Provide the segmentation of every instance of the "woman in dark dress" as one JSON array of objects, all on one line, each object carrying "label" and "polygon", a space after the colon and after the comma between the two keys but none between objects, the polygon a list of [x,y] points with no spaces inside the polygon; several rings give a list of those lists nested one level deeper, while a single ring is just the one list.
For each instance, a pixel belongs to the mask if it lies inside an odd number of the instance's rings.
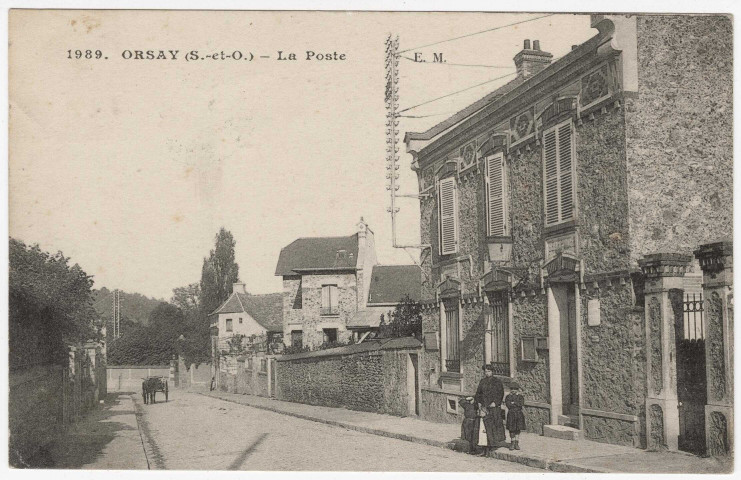
[{"label": "woman in dark dress", "polygon": [[483,367],[485,376],[479,383],[476,394],[474,398],[486,412],[483,421],[487,436],[487,446],[484,450],[483,455],[487,455],[491,450],[495,449],[498,443],[504,442],[506,438],[501,407],[504,395],[504,390],[502,382],[497,378],[493,376],[493,367],[487,364]]},{"label": "woman in dark dress", "polygon": [[519,436],[520,432],[526,430],[525,417],[523,411],[524,401],[524,397],[519,390],[519,383],[513,382],[510,386],[510,392],[505,399],[505,404],[507,407],[507,418],[506,425],[507,429],[510,433],[510,450],[520,450],[519,443]]}]

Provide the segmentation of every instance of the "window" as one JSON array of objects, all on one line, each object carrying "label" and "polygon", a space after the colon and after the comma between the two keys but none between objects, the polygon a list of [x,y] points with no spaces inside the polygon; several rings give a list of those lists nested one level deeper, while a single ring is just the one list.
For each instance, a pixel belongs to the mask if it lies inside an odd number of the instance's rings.
[{"label": "window", "polygon": [[337,341],[337,329],[335,328],[329,328],[327,329],[323,329],[323,339],[324,343],[338,342]]},{"label": "window", "polygon": [[322,285],[322,296],[321,315],[335,315],[339,314],[338,301],[338,292],[337,285]]},{"label": "window", "polygon": [[537,337],[522,337],[521,342],[521,358],[523,361],[534,362],[538,362],[538,356],[536,348],[537,344]]},{"label": "window", "polygon": [[495,375],[510,376],[509,341],[509,306],[506,292],[496,292],[490,296],[490,306],[487,315],[487,319],[486,339],[485,346],[486,350],[485,354],[486,362],[493,366]]},{"label": "window", "polygon": [[444,305],[446,336],[446,348],[445,365],[446,371],[460,373],[459,337],[459,318],[458,303],[456,299],[455,301],[446,301]]},{"label": "window", "polygon": [[545,219],[545,226],[556,225],[574,219],[575,202],[574,197],[574,181],[573,140],[571,119],[545,131],[543,142]]},{"label": "window", "polygon": [[439,185],[438,197],[439,219],[440,245],[440,254],[445,255],[452,254],[457,252],[458,241],[457,216],[457,206],[455,177],[450,177],[440,180]]},{"label": "window", "polygon": [[487,233],[490,236],[509,236],[508,220],[508,213],[505,162],[502,152],[495,155],[487,158],[486,163],[486,173],[485,177],[486,191]]},{"label": "window", "polygon": [[243,320],[240,316],[239,320],[239,324],[242,324],[243,322]]},{"label": "window", "polygon": [[226,331],[228,332],[232,332],[233,330],[233,324],[232,319],[226,319]]},{"label": "window", "polygon": [[301,330],[295,330],[291,331],[291,346],[293,347],[302,348],[303,346],[303,335]]}]

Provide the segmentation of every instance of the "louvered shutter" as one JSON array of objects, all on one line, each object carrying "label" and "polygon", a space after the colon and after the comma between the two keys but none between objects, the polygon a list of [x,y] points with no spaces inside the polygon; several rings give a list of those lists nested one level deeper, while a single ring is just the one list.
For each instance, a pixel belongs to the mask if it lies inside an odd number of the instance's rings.
[{"label": "louvered shutter", "polygon": [[558,145],[560,188],[560,220],[565,221],[573,219],[573,179],[572,156],[572,135],[570,121],[558,127]]},{"label": "louvered shutter", "polygon": [[321,305],[323,309],[329,309],[330,307],[330,287],[329,285],[325,285],[323,286],[322,287],[322,303]]},{"label": "louvered shutter", "polygon": [[573,151],[572,145],[573,139],[570,121],[545,131],[543,141],[544,173],[545,217],[547,226],[554,225],[574,218],[574,184]]},{"label": "louvered shutter", "polygon": [[505,194],[504,160],[502,154],[487,159],[487,173],[486,177],[487,189],[488,232],[489,236],[503,236],[507,235],[506,221]]},{"label": "louvered shutter", "polygon": [[552,225],[558,223],[559,219],[558,190],[558,161],[557,156],[556,133],[555,129],[547,131],[544,135],[543,147],[544,157],[544,184],[546,225]]},{"label": "louvered shutter", "polygon": [[440,246],[441,254],[445,255],[455,253],[457,249],[456,202],[456,198],[455,177],[450,177],[439,181],[439,202],[440,228]]},{"label": "louvered shutter", "polygon": [[330,304],[329,304],[332,311],[334,313],[338,312],[338,290],[337,286],[333,285],[330,285],[329,288]]}]

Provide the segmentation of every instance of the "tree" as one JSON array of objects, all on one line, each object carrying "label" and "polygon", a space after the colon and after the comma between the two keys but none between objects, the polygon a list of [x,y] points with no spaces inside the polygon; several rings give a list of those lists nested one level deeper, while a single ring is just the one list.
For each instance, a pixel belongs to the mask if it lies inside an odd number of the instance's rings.
[{"label": "tree", "polygon": [[111,344],[108,353],[109,365],[168,365],[170,360],[178,351],[178,339],[186,330],[185,318],[182,310],[171,304],[161,302],[150,314],[147,325],[123,333],[121,337]]},{"label": "tree", "polygon": [[212,312],[222,304],[231,294],[233,283],[239,282],[239,268],[235,260],[235,242],[231,233],[222,227],[215,238],[215,247],[204,260],[200,285],[201,294],[200,303],[203,310],[206,315]]},{"label": "tree", "polygon": [[34,364],[64,363],[67,359],[66,345],[99,339],[102,322],[92,306],[92,290],[93,280],[76,264],[69,266],[69,259],[60,252],[53,254],[42,251],[38,245],[28,246],[21,241],[10,238],[9,247],[9,324],[10,366],[18,368]]},{"label": "tree", "polygon": [[384,323],[386,318],[382,317],[380,329],[381,336],[392,337],[402,337],[413,336],[421,340],[422,334],[422,321],[421,304],[413,300],[407,295],[400,300],[393,312],[389,313],[390,320],[388,324]]},{"label": "tree", "polygon": [[173,289],[172,297],[170,303],[181,309],[186,316],[191,313],[200,311],[201,288],[199,283],[192,283],[186,286]]}]

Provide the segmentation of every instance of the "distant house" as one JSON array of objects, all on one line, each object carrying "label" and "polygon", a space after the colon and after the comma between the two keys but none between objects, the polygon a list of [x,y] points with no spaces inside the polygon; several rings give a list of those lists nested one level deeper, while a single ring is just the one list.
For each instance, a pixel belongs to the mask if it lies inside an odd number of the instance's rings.
[{"label": "distant house", "polygon": [[356,341],[362,339],[366,334],[375,332],[379,327],[382,315],[387,324],[390,320],[389,315],[401,300],[408,297],[411,301],[421,301],[421,274],[420,267],[416,265],[375,265],[372,271],[369,291],[365,308],[359,309],[348,322],[347,327],[353,334]]},{"label": "distant house", "polygon": [[[308,346],[313,349],[323,344],[337,342],[347,342],[353,335],[357,341],[364,332],[378,327],[381,313],[387,313],[401,297],[393,299],[393,292],[401,293],[409,291],[418,298],[420,289],[419,267],[411,266],[381,267],[377,263],[373,232],[361,218],[357,232],[351,236],[299,238],[281,250],[275,274],[283,277],[283,322],[284,344],[297,347]],[[397,287],[383,287],[384,282]],[[415,268],[416,276],[412,273]]]},{"label": "distant house", "polygon": [[233,292],[227,300],[218,308],[210,314],[212,331],[218,337],[217,353],[230,352],[230,341],[237,335],[244,335],[242,344],[246,347],[252,346],[259,351],[264,351],[269,344],[277,342],[281,343],[283,330],[282,311],[282,294],[278,293],[259,295],[247,294],[243,283],[234,283]]}]

